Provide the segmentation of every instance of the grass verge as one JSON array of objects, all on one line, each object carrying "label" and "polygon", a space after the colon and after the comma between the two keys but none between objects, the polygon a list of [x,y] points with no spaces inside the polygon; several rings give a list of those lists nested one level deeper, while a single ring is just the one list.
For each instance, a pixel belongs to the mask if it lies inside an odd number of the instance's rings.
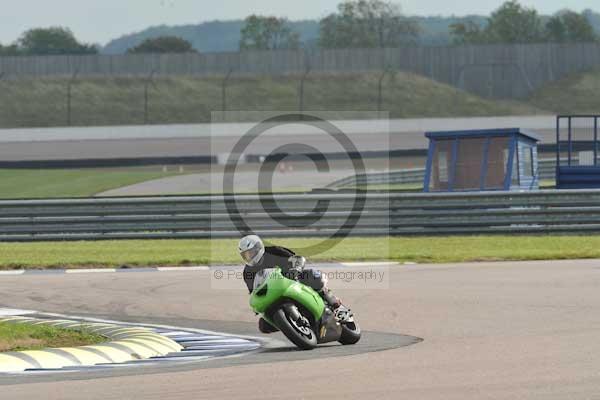
[{"label": "grass verge", "polygon": [[145,181],[174,175],[174,173],[164,172],[139,168],[125,168],[123,169],[45,169],[33,170],[27,169],[23,170],[17,169],[0,169],[0,198],[38,198],[91,196],[107,190],[113,189]]},{"label": "grass verge", "polygon": [[533,94],[529,100],[529,104],[535,107],[538,107],[561,114],[597,114],[600,107],[600,99],[597,92],[600,88],[600,70],[596,70],[585,73],[573,74],[561,79],[543,86]]},{"label": "grass verge", "polygon": [[49,347],[53,348],[79,346],[95,344],[107,341],[105,337],[86,331],[84,327],[80,329],[65,329],[43,325],[37,325],[6,323],[0,323],[0,352],[12,351],[35,350]]},{"label": "grass verge", "polygon": [[[421,76],[403,72],[398,72],[385,77],[382,110],[389,110],[391,118],[424,117],[442,117],[531,114],[540,113],[539,109],[523,103],[484,99]],[[72,122],[73,126],[140,124],[145,123],[144,104],[144,92],[145,78],[85,78],[74,81],[72,87]],[[155,78],[149,92],[148,123],[157,124],[210,122],[212,110],[221,110],[222,77],[205,78],[183,77]],[[33,126],[65,126],[67,121],[67,79],[26,79],[2,81],[0,88],[0,127]],[[305,85],[304,108],[308,110],[337,111],[377,111],[379,74],[366,74],[309,75]],[[253,78],[232,76],[227,86],[227,105],[230,110],[259,111],[263,110],[298,111],[298,76],[262,77]]]},{"label": "grass verge", "polygon": [[[313,238],[274,240],[279,244],[300,252],[316,262],[325,261],[393,260],[401,262],[436,263],[514,260],[542,260],[600,258],[600,235],[588,236],[482,236],[363,238],[346,238],[329,249],[331,242]],[[0,243],[0,269],[64,268],[87,267],[144,266],[161,266],[221,264],[240,264],[237,252],[237,240],[231,239],[214,240],[133,240],[81,242]],[[316,246],[310,254],[302,250],[310,246]]]}]

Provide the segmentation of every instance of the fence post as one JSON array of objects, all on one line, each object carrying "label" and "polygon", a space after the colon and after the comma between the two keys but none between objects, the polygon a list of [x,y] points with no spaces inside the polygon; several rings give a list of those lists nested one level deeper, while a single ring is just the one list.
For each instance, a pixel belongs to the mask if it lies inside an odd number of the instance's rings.
[{"label": "fence post", "polygon": [[4,79],[5,75],[5,72],[4,71],[0,71],[0,82]]},{"label": "fence post", "polygon": [[594,166],[597,166],[598,146],[597,147],[598,141],[598,118],[596,115],[594,118]]},{"label": "fence post", "polygon": [[306,64],[305,70],[301,78],[299,88],[299,110],[300,118],[303,119],[302,115],[304,111],[304,89],[305,81],[311,70],[310,64]]},{"label": "fence post", "polygon": [[222,107],[223,117],[225,117],[226,109],[227,111],[226,94],[226,90],[227,84],[233,72],[233,68],[230,68],[222,82]]},{"label": "fence post", "polygon": [[147,78],[144,83],[144,124],[148,124],[149,120],[149,84],[150,86],[151,82],[154,87],[154,83],[153,78],[155,73],[155,69],[153,69],[150,74]]},{"label": "fence post", "polygon": [[73,73],[73,74],[67,83],[67,126],[71,126],[72,124],[72,85],[75,80],[77,77],[79,71],[78,67]]},{"label": "fence post", "polygon": [[548,79],[550,82],[554,81],[553,64],[552,66],[553,60],[553,56],[552,58],[553,50],[553,45],[549,42],[546,46],[547,69]]},{"label": "fence post", "polygon": [[384,78],[389,71],[389,67],[386,67],[381,74],[378,81],[378,91],[377,108],[378,116],[380,115],[379,114],[382,110],[382,93],[383,89],[382,87]]}]

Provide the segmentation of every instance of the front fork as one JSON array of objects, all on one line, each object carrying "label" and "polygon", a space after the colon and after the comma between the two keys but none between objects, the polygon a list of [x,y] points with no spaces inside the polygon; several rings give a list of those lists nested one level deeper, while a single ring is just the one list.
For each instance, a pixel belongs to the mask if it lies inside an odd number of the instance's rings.
[{"label": "front fork", "polygon": [[307,318],[301,314],[297,306],[293,304],[288,304],[284,305],[284,307],[285,312],[300,326],[307,327],[313,329],[308,318]]}]

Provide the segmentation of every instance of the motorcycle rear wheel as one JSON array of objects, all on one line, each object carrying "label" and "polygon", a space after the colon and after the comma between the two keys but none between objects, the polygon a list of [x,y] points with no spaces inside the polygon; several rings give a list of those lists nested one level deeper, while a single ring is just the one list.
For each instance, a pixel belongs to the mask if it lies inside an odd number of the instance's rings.
[{"label": "motorcycle rear wheel", "polygon": [[360,340],[361,336],[361,330],[359,325],[355,322],[349,322],[342,325],[342,332],[339,341],[342,345],[351,345],[356,343]]}]

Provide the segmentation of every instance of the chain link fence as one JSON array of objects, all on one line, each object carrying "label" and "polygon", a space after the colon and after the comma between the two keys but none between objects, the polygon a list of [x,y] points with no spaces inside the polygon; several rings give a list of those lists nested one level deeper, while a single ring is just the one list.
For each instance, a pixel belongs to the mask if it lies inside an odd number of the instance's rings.
[{"label": "chain link fence", "polygon": [[389,69],[410,72],[472,92],[481,96],[490,96],[496,98],[522,98],[544,83],[558,79],[570,73],[583,71],[600,66],[600,44],[594,43],[572,44],[481,45],[477,46],[415,47],[372,49],[312,49],[192,54],[95,55],[73,56],[0,57],[0,73],[7,79],[26,77],[109,77],[188,76],[225,76],[232,73],[239,76],[303,75],[307,70],[313,73],[359,73]]}]

